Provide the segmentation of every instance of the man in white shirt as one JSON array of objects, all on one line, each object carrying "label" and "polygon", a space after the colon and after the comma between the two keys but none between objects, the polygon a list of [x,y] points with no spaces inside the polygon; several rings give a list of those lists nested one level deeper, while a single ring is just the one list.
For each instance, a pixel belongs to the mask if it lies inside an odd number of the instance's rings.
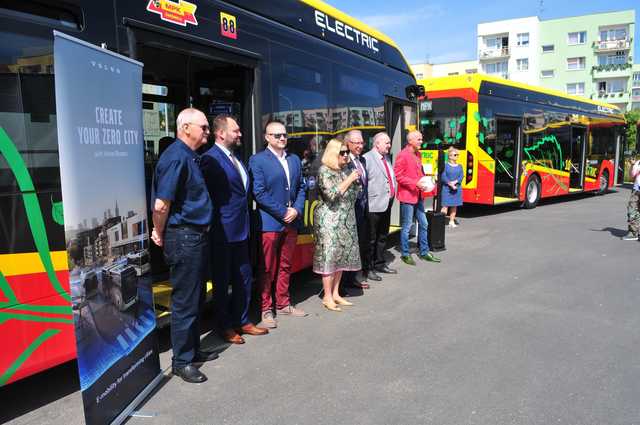
[{"label": "man in white shirt", "polygon": [[[366,282],[369,277],[370,237],[369,233],[367,216],[368,212],[368,195],[367,190],[368,182],[366,170],[366,162],[362,154],[364,146],[364,139],[360,130],[351,130],[345,134],[344,139],[350,152],[350,161],[347,166],[349,174],[353,169],[359,171],[362,189],[359,193],[355,203],[355,210],[358,238],[362,268],[360,273],[348,272],[343,273],[343,283],[345,287],[355,287],[361,289],[369,289],[370,285]],[[382,279],[373,271],[371,271],[371,280],[379,281]]]},{"label": "man in white shirt", "polygon": [[261,292],[262,325],[269,328],[275,328],[277,324],[274,309],[272,292],[275,292],[275,311],[276,315],[287,315],[295,317],[303,317],[307,315],[304,311],[293,306],[290,300],[289,285],[294,253],[296,248],[298,231],[302,223],[306,189],[302,174],[301,161],[297,156],[286,152],[287,135],[285,126],[279,122],[269,122],[265,130],[265,139],[267,148],[251,157],[249,163],[253,184],[253,194],[258,208],[259,216],[258,228],[261,232],[262,255],[260,265],[260,275],[258,280]]}]

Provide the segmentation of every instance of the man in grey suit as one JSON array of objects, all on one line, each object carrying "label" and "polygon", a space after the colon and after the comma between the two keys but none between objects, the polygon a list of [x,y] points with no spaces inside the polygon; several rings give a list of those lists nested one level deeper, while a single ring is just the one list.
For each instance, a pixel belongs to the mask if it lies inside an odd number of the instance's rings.
[{"label": "man in grey suit", "polygon": [[370,265],[369,278],[372,273],[377,276],[376,272],[394,274],[398,272],[388,266],[384,258],[386,242],[389,231],[391,209],[397,189],[397,184],[391,163],[388,156],[391,145],[391,140],[387,133],[381,132],[375,135],[373,139],[373,148],[364,155],[368,180],[368,216],[370,235]]}]

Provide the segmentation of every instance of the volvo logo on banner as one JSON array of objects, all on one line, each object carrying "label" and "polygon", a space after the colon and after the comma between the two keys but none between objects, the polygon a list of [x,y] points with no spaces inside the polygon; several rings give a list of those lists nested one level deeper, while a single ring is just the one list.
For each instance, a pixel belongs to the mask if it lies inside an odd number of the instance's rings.
[{"label": "volvo logo on banner", "polygon": [[332,33],[353,45],[354,47],[363,48],[373,55],[379,54],[379,42],[376,38],[345,23],[319,10],[315,10],[315,24],[323,30],[323,35],[327,32]]}]

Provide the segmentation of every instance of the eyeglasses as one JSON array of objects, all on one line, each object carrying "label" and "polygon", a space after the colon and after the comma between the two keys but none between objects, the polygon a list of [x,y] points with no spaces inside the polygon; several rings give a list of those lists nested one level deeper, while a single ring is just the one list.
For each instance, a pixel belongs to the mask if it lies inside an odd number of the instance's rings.
[{"label": "eyeglasses", "polygon": [[343,156],[347,156],[349,155],[349,151],[347,150],[340,150],[339,153],[339,155]]},{"label": "eyeglasses", "polygon": [[268,133],[268,135],[274,137],[276,139],[285,138],[286,140],[287,136],[287,133]]},{"label": "eyeglasses", "polygon": [[202,125],[194,123],[189,123],[189,125],[193,125],[197,126],[201,128],[203,132],[210,132],[210,126],[207,124]]}]

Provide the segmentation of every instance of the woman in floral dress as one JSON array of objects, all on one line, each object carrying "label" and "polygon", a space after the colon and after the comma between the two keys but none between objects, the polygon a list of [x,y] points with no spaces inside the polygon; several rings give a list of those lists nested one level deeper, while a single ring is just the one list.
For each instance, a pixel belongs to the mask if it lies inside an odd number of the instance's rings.
[{"label": "woman in floral dress", "polygon": [[349,151],[345,144],[339,140],[333,139],[327,145],[322,158],[322,165],[318,172],[319,201],[314,212],[314,229],[315,249],[313,263],[313,271],[322,275],[324,293],[323,304],[327,309],[334,311],[342,311],[338,305],[353,305],[339,295],[339,285],[343,271],[356,271],[361,269],[359,249],[354,206],[357,195],[361,189],[359,172],[355,170],[348,175],[344,168],[349,161]]}]

